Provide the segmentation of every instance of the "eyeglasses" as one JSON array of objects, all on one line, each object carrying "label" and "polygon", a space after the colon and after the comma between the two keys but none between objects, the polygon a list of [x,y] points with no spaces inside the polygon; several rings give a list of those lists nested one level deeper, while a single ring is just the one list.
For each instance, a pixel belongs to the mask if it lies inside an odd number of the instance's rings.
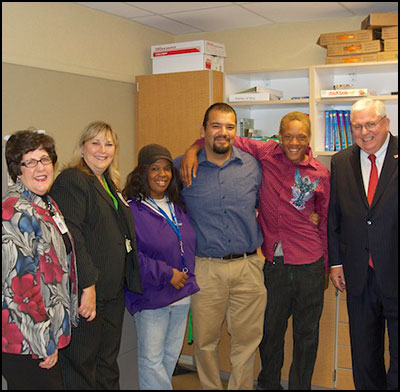
[{"label": "eyeglasses", "polygon": [[49,156],[45,156],[39,160],[34,159],[30,159],[26,161],[21,163],[21,166],[24,166],[28,168],[33,168],[37,166],[40,161],[42,164],[43,165],[47,165],[52,164],[52,160]]},{"label": "eyeglasses", "polygon": [[368,122],[363,125],[361,124],[351,124],[352,130],[357,132],[361,132],[364,126],[367,131],[371,131],[374,130],[381,121],[387,117],[385,116],[384,115],[381,119],[375,122]]}]

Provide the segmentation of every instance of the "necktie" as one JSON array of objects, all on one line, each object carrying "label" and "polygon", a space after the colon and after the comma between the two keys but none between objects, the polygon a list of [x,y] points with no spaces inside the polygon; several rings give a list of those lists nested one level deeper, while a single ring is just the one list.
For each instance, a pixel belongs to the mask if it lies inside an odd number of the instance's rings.
[{"label": "necktie", "polygon": [[[378,173],[376,163],[375,164],[376,156],[372,154],[367,157],[370,159],[371,163],[371,168],[369,180],[368,190],[367,197],[369,205],[371,206],[372,202],[374,196],[378,181]],[[369,265],[373,268],[372,258],[370,253],[369,258]]]},{"label": "necktie", "polygon": [[369,180],[368,190],[367,197],[369,205],[371,206],[375,191],[377,186],[378,180],[378,174],[377,167],[375,162],[376,160],[376,156],[374,155],[369,155],[368,158],[370,159],[371,163],[371,168]]}]

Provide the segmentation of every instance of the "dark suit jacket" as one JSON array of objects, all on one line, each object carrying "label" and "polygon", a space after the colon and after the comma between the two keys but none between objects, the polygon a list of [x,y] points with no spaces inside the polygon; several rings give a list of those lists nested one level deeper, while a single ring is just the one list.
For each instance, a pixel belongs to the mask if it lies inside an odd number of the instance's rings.
[{"label": "dark suit jacket", "polygon": [[112,199],[95,176],[89,176],[79,170],[71,168],[65,170],[58,175],[51,189],[50,194],[56,201],[74,238],[78,273],[78,282],[80,289],[96,284],[96,299],[105,300],[117,298],[123,291],[125,275],[125,260],[126,254],[125,235],[130,239],[134,254],[135,269],[137,274],[137,291],[141,293],[141,287],[137,254],[136,239],[133,218],[129,207],[125,206],[117,194],[117,190],[105,172],[105,174],[110,190],[119,202],[119,207],[117,213]]},{"label": "dark suit jacket", "polygon": [[356,144],[338,153],[332,157],[331,168],[331,190],[328,225],[329,262],[331,266],[342,264],[344,271],[347,291],[355,296],[361,294],[365,284],[367,275],[369,252],[371,252],[378,284],[383,293],[387,297],[398,297],[398,152],[398,138],[391,135],[386,155],[374,197],[371,207],[369,207],[363,184],[360,160],[360,149]]}]

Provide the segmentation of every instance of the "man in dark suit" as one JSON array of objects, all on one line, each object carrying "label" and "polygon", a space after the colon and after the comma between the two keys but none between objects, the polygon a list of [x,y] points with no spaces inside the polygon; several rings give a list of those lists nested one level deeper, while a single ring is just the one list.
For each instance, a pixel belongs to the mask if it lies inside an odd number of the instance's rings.
[{"label": "man in dark suit", "polygon": [[[382,102],[366,98],[358,101],[352,106],[351,113],[352,130],[355,144],[333,156],[331,166],[331,192],[328,223],[330,274],[334,286],[342,292],[346,288],[350,330],[353,376],[356,389],[398,389],[398,139],[389,133],[390,120],[386,115],[386,107]],[[384,344],[385,320],[387,324],[389,339],[390,365],[386,375],[384,360]]]}]

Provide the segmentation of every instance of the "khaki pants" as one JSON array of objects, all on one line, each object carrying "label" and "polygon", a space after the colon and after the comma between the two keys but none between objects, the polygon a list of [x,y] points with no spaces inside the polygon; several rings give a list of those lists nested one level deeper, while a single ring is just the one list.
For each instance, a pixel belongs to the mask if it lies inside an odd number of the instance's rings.
[{"label": "khaki pants", "polygon": [[212,258],[196,258],[195,274],[200,291],[193,295],[191,305],[192,309],[194,350],[196,365],[202,389],[223,389],[219,373],[218,350],[222,325],[226,316],[228,331],[231,338],[230,355],[232,370],[227,389],[253,390],[254,358],[263,334],[263,326],[266,303],[266,291],[263,274],[264,260],[256,255],[230,260],[224,260]]}]

